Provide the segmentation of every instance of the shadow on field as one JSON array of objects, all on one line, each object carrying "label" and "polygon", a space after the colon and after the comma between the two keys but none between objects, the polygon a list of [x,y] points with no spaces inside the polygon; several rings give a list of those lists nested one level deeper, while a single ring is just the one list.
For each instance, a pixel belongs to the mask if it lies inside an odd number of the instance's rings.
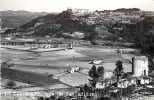
[{"label": "shadow on field", "polygon": [[39,74],[30,72],[20,71],[15,69],[3,68],[1,70],[2,78],[8,79],[21,82],[31,84],[37,86],[43,86],[50,85],[61,84],[65,84],[63,83],[57,79],[54,79],[51,74],[50,76],[47,75]]}]

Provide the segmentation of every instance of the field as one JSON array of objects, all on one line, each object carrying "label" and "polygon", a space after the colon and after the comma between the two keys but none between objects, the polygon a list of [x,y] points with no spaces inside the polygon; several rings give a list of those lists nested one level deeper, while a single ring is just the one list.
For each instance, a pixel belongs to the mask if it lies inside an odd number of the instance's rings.
[{"label": "field", "polygon": [[[89,76],[88,75],[88,71],[91,67],[92,65],[88,63],[90,60],[97,59],[102,59],[104,63],[102,64],[104,67],[106,72],[109,71],[113,71],[115,68],[115,63],[117,60],[121,60],[125,63],[123,64],[124,68],[124,72],[131,72],[131,64],[127,62],[135,55],[131,53],[135,51],[136,50],[129,48],[121,48],[121,49],[124,53],[121,55],[117,54],[117,48],[105,47],[89,47],[83,46],[85,47],[74,47],[73,49],[57,51],[45,52],[39,52],[41,53],[33,52],[21,51],[2,48],[1,49],[1,61],[7,61],[10,63],[16,64],[10,68],[16,70],[18,70],[24,72],[30,73],[31,77],[32,76],[38,75],[39,77],[43,77],[48,80],[48,79],[52,80],[52,81],[48,81],[45,85],[45,82],[41,82],[43,83],[42,87],[47,86],[54,89],[55,88],[61,88],[69,86],[77,86],[82,85],[86,83],[88,83]],[[81,72],[76,72],[71,74],[65,73],[68,68],[69,70],[69,66],[75,66],[73,65],[81,67]],[[48,76],[53,75],[53,79],[58,79],[61,83],[58,82],[53,85],[48,83],[54,83],[52,79],[49,79],[52,78]],[[40,79],[38,82],[45,81]]]}]

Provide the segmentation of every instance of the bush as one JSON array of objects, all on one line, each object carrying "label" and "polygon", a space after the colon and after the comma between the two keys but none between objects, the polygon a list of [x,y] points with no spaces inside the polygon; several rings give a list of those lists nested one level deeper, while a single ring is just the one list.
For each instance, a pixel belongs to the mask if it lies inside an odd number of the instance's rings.
[{"label": "bush", "polygon": [[94,78],[98,78],[97,70],[95,65],[93,65],[91,69],[89,71],[89,75],[90,77],[96,79]]},{"label": "bush", "polygon": [[60,96],[60,98],[59,96],[57,100],[65,100],[65,97],[64,96]]},{"label": "bush", "polygon": [[11,89],[14,88],[15,88],[16,84],[14,81],[10,81],[10,79],[6,84],[7,87]]}]

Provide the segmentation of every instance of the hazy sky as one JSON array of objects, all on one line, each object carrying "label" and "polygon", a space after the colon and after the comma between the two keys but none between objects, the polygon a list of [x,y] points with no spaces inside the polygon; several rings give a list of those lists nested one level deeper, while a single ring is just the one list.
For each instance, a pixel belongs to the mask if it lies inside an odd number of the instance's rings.
[{"label": "hazy sky", "polygon": [[37,11],[55,12],[59,12],[68,8],[81,8],[95,10],[104,10],[122,8],[139,8],[143,10],[147,10],[154,11],[154,0],[0,0],[0,10],[20,10]]}]

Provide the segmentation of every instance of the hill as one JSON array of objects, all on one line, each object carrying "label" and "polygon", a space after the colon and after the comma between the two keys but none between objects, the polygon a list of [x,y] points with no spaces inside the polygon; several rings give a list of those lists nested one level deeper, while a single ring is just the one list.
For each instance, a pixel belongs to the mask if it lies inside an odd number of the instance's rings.
[{"label": "hill", "polygon": [[74,15],[72,11],[66,10],[68,11],[63,11],[62,13],[56,14],[49,14],[45,16],[39,17],[23,25],[18,28],[17,27],[17,31],[21,33],[22,35],[31,36],[45,36],[56,37],[73,38],[83,38],[88,37],[89,33],[94,33],[95,24],[89,24],[85,22],[81,19],[86,16],[78,16]]},{"label": "hill", "polygon": [[89,12],[86,10],[84,11],[69,9],[58,14],[49,14],[44,16],[38,17],[25,24],[22,25],[14,30],[7,30],[4,34],[9,34],[13,33],[13,35],[28,36],[32,36],[37,37],[35,36],[43,37],[47,36],[55,38],[62,37],[62,38],[85,39],[91,41],[92,44],[96,44],[96,40],[108,40],[113,42],[117,41],[128,42],[132,42],[136,44],[136,46],[140,47],[142,48],[144,52],[152,52],[153,45],[154,41],[154,35],[153,31],[154,27],[154,18],[153,13],[149,12],[144,12],[136,8],[131,8],[133,9],[125,9],[109,10]]},{"label": "hill", "polygon": [[[112,10],[97,11],[91,12],[87,12],[87,9],[84,13],[84,10],[80,11],[81,10],[68,9],[58,14],[47,14],[49,15],[39,17],[19,27],[17,30],[19,32],[23,35],[42,36],[58,37],[71,38],[78,38],[93,40],[93,38],[108,38],[108,35],[111,40],[119,38],[119,33],[117,37],[116,35],[118,34],[112,34],[114,30],[113,29],[122,29],[124,28],[120,26],[126,24],[135,24],[141,21],[143,19],[142,15],[143,16],[142,12],[138,9],[132,8],[134,9],[119,9],[111,11]],[[111,30],[112,28],[112,31],[109,30]]]},{"label": "hill", "polygon": [[38,16],[43,16],[47,14],[46,12],[35,12],[21,11],[13,11],[9,10],[7,11],[0,11],[0,18],[2,21],[2,27],[6,28],[4,27],[11,28],[15,28],[27,23],[28,22],[35,18],[40,17]]}]

